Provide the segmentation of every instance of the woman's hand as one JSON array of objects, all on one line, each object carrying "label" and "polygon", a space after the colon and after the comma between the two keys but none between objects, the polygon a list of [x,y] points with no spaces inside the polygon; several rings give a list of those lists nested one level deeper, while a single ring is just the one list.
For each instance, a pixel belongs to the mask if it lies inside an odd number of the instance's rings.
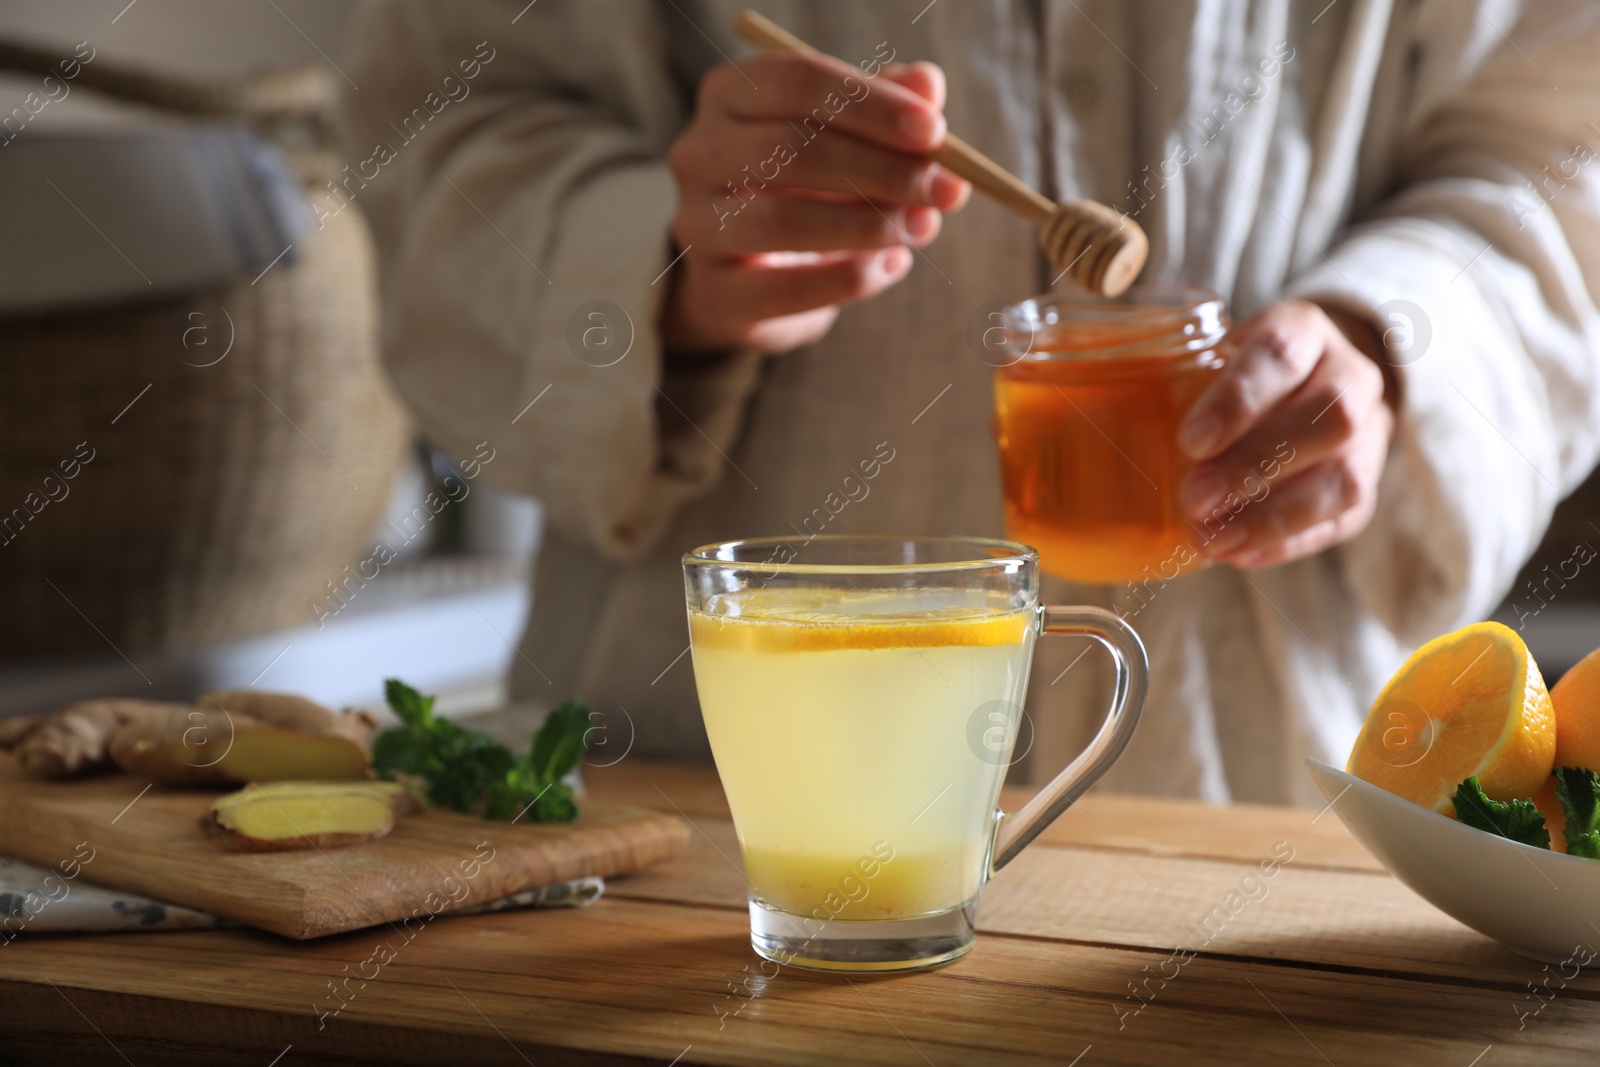
[{"label": "woman's hand", "polygon": [[812,343],[827,333],[843,304],[872,297],[905,277],[912,265],[912,248],[930,243],[940,230],[941,212],[958,209],[970,195],[970,185],[925,157],[944,141],[944,77],[934,65],[883,66],[876,77],[827,56],[769,55],[714,68],[702,80],[693,122],[670,149],[668,160],[680,197],[671,235],[681,255],[660,324],[667,348],[682,351],[711,350],[739,344],[777,353]]},{"label": "woman's hand", "polygon": [[1180,427],[1179,446],[1197,462],[1180,489],[1183,510],[1204,533],[1200,550],[1208,558],[1242,568],[1265,567],[1308,556],[1348,540],[1365,528],[1371,518],[1394,424],[1392,387],[1384,369],[1385,347],[1376,329],[1364,318],[1293,299],[1269,307],[1236,326],[1230,338],[1238,354],[1196,403]]}]

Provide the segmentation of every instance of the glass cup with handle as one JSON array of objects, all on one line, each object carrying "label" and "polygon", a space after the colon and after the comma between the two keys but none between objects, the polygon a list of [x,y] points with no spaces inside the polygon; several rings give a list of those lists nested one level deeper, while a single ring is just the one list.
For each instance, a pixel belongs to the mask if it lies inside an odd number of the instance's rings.
[{"label": "glass cup with handle", "polygon": [[[1097,608],[1040,606],[1038,553],[1020,543],[976,538],[820,536],[800,544],[777,537],[705,545],[683,556],[693,663],[701,709],[743,855],[754,949],[777,963],[844,971],[905,971],[952,961],[973,948],[981,887],[1112,766],[1135,730],[1147,689],[1147,660],[1138,635],[1112,613]],[[1040,633],[1089,635],[1110,650],[1117,667],[1111,709],[1088,748],[1015,814],[998,810],[998,795],[1016,738],[1035,639]]]}]

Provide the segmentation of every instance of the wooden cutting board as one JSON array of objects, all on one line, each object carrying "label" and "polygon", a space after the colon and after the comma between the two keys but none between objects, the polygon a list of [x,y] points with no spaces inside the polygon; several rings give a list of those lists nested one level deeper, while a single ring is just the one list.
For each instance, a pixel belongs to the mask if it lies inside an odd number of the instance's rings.
[{"label": "wooden cutting board", "polygon": [[202,829],[202,817],[217,792],[147,787],[144,781],[122,775],[65,782],[39,781],[24,774],[9,755],[0,754],[0,852],[114,888],[184,905],[293,938],[313,938],[387,922],[426,921],[433,914],[481,904],[515,893],[590,875],[609,876],[645,868],[675,856],[688,842],[689,828],[676,816],[580,797],[581,818],[573,824],[503,823],[433,809],[398,819],[394,830],[382,840],[342,848],[259,853],[232,852]]}]

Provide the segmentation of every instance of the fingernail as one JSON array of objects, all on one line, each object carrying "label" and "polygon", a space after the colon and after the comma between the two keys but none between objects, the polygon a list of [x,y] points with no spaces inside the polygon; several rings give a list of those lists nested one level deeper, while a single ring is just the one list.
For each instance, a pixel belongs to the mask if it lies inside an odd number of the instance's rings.
[{"label": "fingernail", "polygon": [[894,279],[904,274],[912,264],[912,252],[904,246],[897,246],[884,252],[880,257],[879,264],[882,274],[889,279]]},{"label": "fingernail", "polygon": [[1265,550],[1254,550],[1237,556],[1229,561],[1234,567],[1242,569],[1250,569],[1257,565],[1265,555]]},{"label": "fingernail", "polygon": [[899,122],[901,133],[911,144],[913,148],[933,149],[943,142],[946,131],[944,118],[938,113],[920,109],[913,109],[902,113]]},{"label": "fingernail", "polygon": [[1220,423],[1214,416],[1201,415],[1185,421],[1180,430],[1179,443],[1181,448],[1192,457],[1201,458],[1207,455],[1220,437],[1222,428]]},{"label": "fingernail", "polygon": [[1228,492],[1227,482],[1220,474],[1212,470],[1203,469],[1191,473],[1180,488],[1180,500],[1186,512],[1198,518],[1222,503]]},{"label": "fingernail", "polygon": [[1214,559],[1228,555],[1243,546],[1247,539],[1247,532],[1236,522],[1222,528],[1215,537],[1201,547],[1203,554]]},{"label": "fingernail", "polygon": [[966,182],[941,166],[936,165],[931,168],[931,175],[928,187],[928,199],[936,206],[946,210],[955,207],[964,201],[968,187]]},{"label": "fingernail", "polygon": [[919,244],[929,241],[937,234],[939,227],[939,214],[935,209],[913,205],[905,210],[905,231],[914,243]]}]

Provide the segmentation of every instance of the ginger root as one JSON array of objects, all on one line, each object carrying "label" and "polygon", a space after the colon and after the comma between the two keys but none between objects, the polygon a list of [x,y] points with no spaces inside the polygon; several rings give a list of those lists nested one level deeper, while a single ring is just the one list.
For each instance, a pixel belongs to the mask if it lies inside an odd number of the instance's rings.
[{"label": "ginger root", "polygon": [[35,777],[57,779],[113,769],[112,737],[124,726],[136,724],[145,729],[158,728],[171,717],[189,710],[186,705],[133,699],[99,699],[77,702],[44,717],[17,742],[14,752],[21,767]]},{"label": "ginger root", "polygon": [[345,736],[359,744],[363,749],[369,746],[377,724],[376,719],[368,713],[350,709],[338,714],[308,699],[299,696],[246,689],[212,691],[201,695],[195,703],[201,708],[213,708],[244,716],[290,732],[312,734]]},{"label": "ginger root", "polygon": [[217,798],[208,809],[203,821],[208,830],[220,835],[231,848],[244,851],[268,851],[345,846],[378,839],[390,833],[397,815],[416,809],[416,799],[396,782],[284,781],[250,786],[243,790]]},{"label": "ginger root", "polygon": [[13,749],[46,718],[41,715],[21,715],[0,720],[0,750],[9,751]]},{"label": "ginger root", "polygon": [[43,718],[14,747],[21,767],[37,777],[60,778],[118,768],[160,784],[183,785],[234,784],[260,780],[309,779],[363,779],[369,775],[368,747],[376,723],[368,713],[354,711],[337,713],[304,698],[246,690],[207,693],[196,706],[133,700],[82,701]]}]

